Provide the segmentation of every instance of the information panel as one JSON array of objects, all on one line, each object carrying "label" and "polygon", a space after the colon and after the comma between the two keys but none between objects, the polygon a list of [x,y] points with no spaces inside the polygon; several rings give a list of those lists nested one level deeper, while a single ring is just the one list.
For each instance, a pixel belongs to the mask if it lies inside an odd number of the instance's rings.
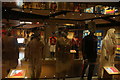
[{"label": "information panel", "polygon": [[26,70],[20,69],[11,69],[9,75],[8,73],[8,78],[25,78],[25,76]]},{"label": "information panel", "polygon": [[115,67],[111,66],[105,66],[104,68],[108,73],[109,74],[120,74],[119,70]]}]

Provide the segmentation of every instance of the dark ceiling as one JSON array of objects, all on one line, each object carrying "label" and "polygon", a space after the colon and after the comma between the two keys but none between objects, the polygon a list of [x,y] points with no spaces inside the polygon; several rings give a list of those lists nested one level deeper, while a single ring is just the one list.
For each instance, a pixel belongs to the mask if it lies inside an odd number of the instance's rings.
[{"label": "dark ceiling", "polygon": [[[68,24],[69,23],[74,23],[79,22],[77,23],[84,21],[90,20],[94,20],[98,26],[111,25],[111,26],[116,25],[120,25],[120,14],[118,15],[106,15],[94,13],[84,13],[84,9],[91,7],[93,7],[97,5],[102,5],[107,6],[118,7],[120,12],[120,3],[118,2],[81,2],[79,3],[75,2],[77,3],[69,2],[58,2],[57,5],[57,10],[56,8],[55,12],[51,12],[52,9],[51,9],[49,5],[51,3],[45,2],[47,3],[39,3],[41,4],[45,4],[45,5],[44,9],[33,8],[29,8],[28,6],[28,8],[18,7],[15,2],[7,3],[9,2],[4,2],[2,6],[2,18],[5,19],[18,20],[25,21],[23,20],[34,21],[32,20],[39,21],[44,21],[42,22],[47,21],[48,23],[52,23],[50,22],[54,21],[53,25],[54,24],[62,23],[61,24],[67,23],[65,22],[66,20]],[[82,11],[78,12],[73,11],[74,4],[75,6],[76,4],[80,4],[81,8],[81,10]],[[115,17],[117,18],[117,20],[112,18]],[[34,5],[33,4],[33,2],[31,3],[28,4],[30,4]],[[34,3],[34,4],[38,4],[36,3]],[[23,11],[24,9],[24,13]]]}]

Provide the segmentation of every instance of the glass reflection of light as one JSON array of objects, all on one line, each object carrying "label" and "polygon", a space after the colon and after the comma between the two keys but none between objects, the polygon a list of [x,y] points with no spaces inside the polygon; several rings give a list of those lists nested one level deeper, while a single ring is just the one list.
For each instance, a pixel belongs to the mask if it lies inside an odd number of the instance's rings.
[{"label": "glass reflection of light", "polygon": [[16,0],[16,5],[20,7],[22,7],[23,3],[23,0]]},{"label": "glass reflection of light", "polygon": [[24,43],[24,38],[17,38],[18,43]]}]

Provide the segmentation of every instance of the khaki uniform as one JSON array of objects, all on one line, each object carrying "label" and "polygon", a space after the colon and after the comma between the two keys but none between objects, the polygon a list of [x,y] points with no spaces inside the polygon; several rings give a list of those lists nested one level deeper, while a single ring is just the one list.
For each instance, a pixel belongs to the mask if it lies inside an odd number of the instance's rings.
[{"label": "khaki uniform", "polygon": [[72,59],[70,57],[70,53],[69,55],[70,51],[70,41],[67,39],[63,37],[59,37],[57,40],[57,44],[56,48],[57,46],[56,53],[56,69],[57,77],[60,78],[58,77],[63,77],[64,78],[67,73],[67,72],[70,68],[72,64],[71,61]]},{"label": "khaki uniform", "polygon": [[31,78],[40,78],[42,64],[42,60],[43,52],[44,44],[40,41],[35,38],[31,40],[28,44],[26,48],[26,58],[30,59],[29,60],[30,65],[32,73],[31,71]]}]

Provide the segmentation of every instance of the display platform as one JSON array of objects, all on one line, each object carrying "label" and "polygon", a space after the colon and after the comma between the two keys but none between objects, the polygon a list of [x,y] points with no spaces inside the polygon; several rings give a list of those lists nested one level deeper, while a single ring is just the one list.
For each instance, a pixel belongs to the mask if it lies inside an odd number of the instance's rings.
[{"label": "display platform", "polygon": [[120,75],[120,72],[116,67],[112,66],[104,66],[103,69],[104,67],[103,79],[108,80],[114,80],[112,79],[118,80],[119,78],[120,77],[115,77],[116,75]]},{"label": "display platform", "polygon": [[120,72],[116,67],[112,66],[104,66],[104,68],[108,73],[109,74],[113,75],[118,74],[120,74]]},{"label": "display platform", "polygon": [[7,77],[8,78],[25,78],[26,70],[24,69],[11,69]]}]

